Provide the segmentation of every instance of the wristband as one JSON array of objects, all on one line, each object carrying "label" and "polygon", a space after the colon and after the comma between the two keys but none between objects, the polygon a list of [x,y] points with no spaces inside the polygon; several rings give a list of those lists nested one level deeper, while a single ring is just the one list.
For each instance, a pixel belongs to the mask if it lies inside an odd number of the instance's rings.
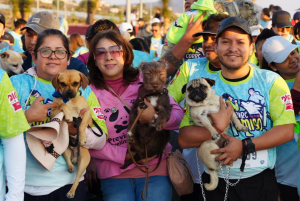
[{"label": "wristband", "polygon": [[223,133],[225,131],[220,130],[218,127],[217,128],[215,124],[213,124],[213,127],[217,130],[219,134]]}]

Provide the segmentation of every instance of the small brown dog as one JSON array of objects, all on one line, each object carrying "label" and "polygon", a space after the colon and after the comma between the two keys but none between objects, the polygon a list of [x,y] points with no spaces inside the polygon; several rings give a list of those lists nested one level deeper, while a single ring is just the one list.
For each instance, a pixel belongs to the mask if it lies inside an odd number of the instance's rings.
[{"label": "small brown dog", "polygon": [[[88,149],[80,146],[85,144],[87,140],[85,130],[88,126],[92,127],[92,118],[88,103],[84,97],[80,95],[78,96],[80,86],[84,89],[87,87],[89,82],[87,77],[83,74],[78,71],[74,70],[66,70],[57,74],[52,80],[52,84],[58,93],[61,94],[61,97],[54,98],[53,103],[57,103],[59,107],[51,109],[51,118],[63,110],[65,118],[68,122],[72,122],[74,117],[78,118],[81,110],[86,108],[88,109],[84,114],[82,121],[79,127],[79,136],[78,145],[74,147],[70,146],[67,149],[63,154],[68,166],[68,171],[72,174],[75,170],[73,164],[78,164],[78,169],[75,180],[70,190],[67,194],[67,198],[73,198],[81,176],[82,176],[90,161],[90,155]],[[74,141],[74,138],[70,137],[70,141]]]},{"label": "small brown dog", "polygon": [[[163,151],[169,139],[170,135],[169,131],[163,129],[170,117],[172,108],[168,94],[168,90],[164,88],[167,76],[166,71],[166,66],[159,62],[142,62],[139,67],[143,74],[143,82],[138,91],[138,97],[135,102],[131,110],[128,128],[129,130],[138,115],[138,107],[145,103],[143,102],[145,98],[152,104],[157,112],[152,120],[149,124],[142,124],[138,121],[132,131],[127,133],[127,138],[131,146],[131,150],[136,153],[134,157],[135,161],[146,158],[145,145],[147,146],[148,154],[148,158],[156,155],[161,157]],[[122,169],[126,168],[133,163],[132,159],[128,159],[125,163],[121,168]]]},{"label": "small brown dog", "polygon": [[1,57],[0,62],[0,68],[1,68],[6,71],[8,75],[11,75],[11,73],[18,74],[20,74],[24,72],[23,68],[22,67],[23,61],[23,57],[24,59],[28,58],[22,53],[19,53],[15,52],[12,50],[6,50],[6,51],[0,54]]}]

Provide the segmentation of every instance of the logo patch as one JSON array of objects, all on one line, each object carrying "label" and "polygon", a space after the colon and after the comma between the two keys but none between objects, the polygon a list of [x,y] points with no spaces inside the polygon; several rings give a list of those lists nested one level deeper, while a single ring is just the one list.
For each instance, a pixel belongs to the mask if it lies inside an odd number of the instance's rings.
[{"label": "logo patch", "polygon": [[32,21],[34,23],[39,23],[40,22],[40,18],[33,18]]},{"label": "logo patch", "polygon": [[284,105],[285,103],[286,108],[286,112],[287,111],[295,109],[293,107],[291,96],[290,94],[286,94],[286,95],[281,96],[281,100]]},{"label": "logo patch", "polygon": [[93,109],[94,113],[99,120],[105,120],[104,116],[102,112],[102,108],[98,107],[94,107]]},{"label": "logo patch", "polygon": [[14,112],[16,112],[22,109],[22,108],[19,102],[17,97],[16,92],[10,92],[12,93],[8,94],[9,105],[10,103],[13,108]]}]

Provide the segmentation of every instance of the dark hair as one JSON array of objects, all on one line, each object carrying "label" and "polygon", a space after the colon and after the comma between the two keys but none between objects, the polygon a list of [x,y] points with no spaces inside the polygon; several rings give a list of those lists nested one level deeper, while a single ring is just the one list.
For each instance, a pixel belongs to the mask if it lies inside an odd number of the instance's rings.
[{"label": "dark hair", "polygon": [[45,30],[39,34],[38,35],[35,46],[33,51],[34,51],[35,56],[37,59],[37,53],[40,47],[43,43],[45,38],[51,36],[56,36],[60,38],[63,43],[64,48],[67,50],[68,57],[68,59],[71,55],[69,47],[69,43],[68,39],[60,30],[54,29],[47,29]]},{"label": "dark hair", "polygon": [[132,67],[132,63],[134,57],[132,49],[131,44],[118,33],[113,30],[108,30],[99,33],[95,36],[91,42],[89,50],[90,54],[89,54],[87,63],[87,67],[89,71],[88,74],[90,79],[90,83],[94,85],[97,88],[103,89],[107,89],[104,78],[102,73],[96,65],[94,56],[96,52],[96,47],[98,42],[103,39],[107,39],[112,41],[121,46],[123,51],[124,66],[123,71],[123,84],[124,86],[128,85],[133,82],[134,82],[138,79],[139,71],[138,69]]},{"label": "dark hair", "polygon": [[275,6],[272,8],[273,16],[276,12],[281,11],[282,11],[282,8],[279,6]]},{"label": "dark hair", "polygon": [[300,21],[294,25],[293,29],[295,38],[298,40],[300,40]]},{"label": "dark hair", "polygon": [[15,44],[13,43],[15,42],[13,37],[9,32],[5,31],[4,35],[1,36],[2,41],[4,38],[4,40],[8,40],[11,44]]},{"label": "dark hair", "polygon": [[203,27],[204,29],[207,25],[212,23],[217,25],[218,24],[223,20],[230,17],[228,14],[223,13],[220,13],[216,14],[211,14],[207,19],[203,21]]},{"label": "dark hair", "polygon": [[120,34],[119,28],[114,23],[109,20],[106,19],[104,20],[101,19],[94,23],[94,24],[91,29],[90,33],[87,38],[87,41],[90,43],[95,35],[100,32],[102,32],[108,30],[113,30],[119,33]]},{"label": "dark hair", "polygon": [[263,8],[262,11],[263,14],[269,17],[270,17],[270,9],[268,8]]},{"label": "dark hair", "polygon": [[257,45],[260,41],[265,40],[271,37],[279,35],[277,34],[271,29],[265,28],[258,36],[256,40],[255,45]]},{"label": "dark hair", "polygon": [[136,38],[132,39],[129,41],[133,47],[134,50],[137,50],[145,52],[149,54],[150,52],[149,46],[147,44],[142,38]]},{"label": "dark hair", "polygon": [[70,35],[70,50],[74,52],[77,48],[84,46],[84,43],[80,35],[81,34],[75,33],[74,33]]},{"label": "dark hair", "polygon": [[271,11],[273,9],[274,5],[272,4],[269,5],[269,10]]},{"label": "dark hair", "polygon": [[87,28],[85,36],[87,39],[89,35],[90,35],[91,31],[93,25],[91,25]]},{"label": "dark hair", "polygon": [[23,19],[16,19],[18,20],[14,20],[14,26],[15,28],[19,28],[20,26],[28,24],[27,23],[27,21]]},{"label": "dark hair", "polygon": [[152,27],[157,26],[159,26],[161,29],[161,23],[157,22],[153,22],[155,23],[152,23]]}]

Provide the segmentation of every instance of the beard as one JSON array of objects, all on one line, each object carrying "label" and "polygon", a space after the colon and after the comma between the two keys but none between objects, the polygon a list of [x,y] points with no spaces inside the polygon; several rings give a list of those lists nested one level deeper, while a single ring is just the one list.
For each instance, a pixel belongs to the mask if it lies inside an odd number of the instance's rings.
[{"label": "beard", "polygon": [[225,60],[223,56],[219,57],[219,60],[222,66],[224,66],[226,69],[234,71],[235,70],[237,70],[241,68],[246,64],[248,63],[249,57],[249,55],[247,59],[244,58],[243,55],[239,55],[241,59],[241,61],[233,63],[226,59]]}]

